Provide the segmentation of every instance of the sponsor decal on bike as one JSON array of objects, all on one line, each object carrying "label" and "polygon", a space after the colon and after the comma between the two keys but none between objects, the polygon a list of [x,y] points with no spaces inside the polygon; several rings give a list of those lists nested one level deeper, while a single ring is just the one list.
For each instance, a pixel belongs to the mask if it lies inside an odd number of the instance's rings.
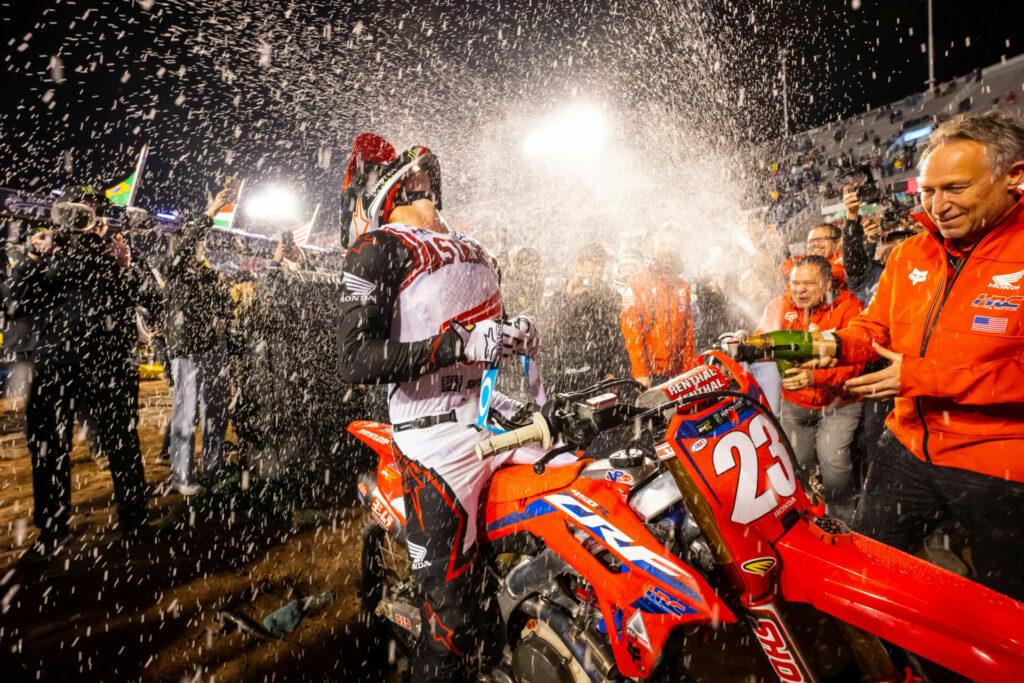
[{"label": "sponsor decal on bike", "polygon": [[992,295],[985,293],[979,293],[972,303],[973,307],[981,308],[999,311],[1016,311],[1024,301],[1024,296],[1010,296]]},{"label": "sponsor decal on bike", "polygon": [[699,438],[691,444],[689,450],[692,452],[698,452],[705,448],[707,444],[707,439],[703,438]]},{"label": "sponsor decal on bike", "polygon": [[361,482],[357,484],[357,490],[361,501],[368,495],[369,491],[369,487]]},{"label": "sponsor decal on bike", "polygon": [[386,505],[379,496],[373,498],[371,505],[371,511],[373,515],[377,520],[386,530],[390,531],[394,523],[394,519]]},{"label": "sponsor decal on bike", "polygon": [[771,557],[764,557],[746,561],[741,566],[743,570],[749,573],[763,576],[776,564],[776,560]]},{"label": "sponsor decal on bike", "polygon": [[666,460],[676,456],[670,444],[666,442],[663,442],[655,446],[655,450],[660,460]]},{"label": "sponsor decal on bike", "polygon": [[582,493],[574,489],[570,489],[570,492],[586,504],[606,517],[609,513],[607,509]]},{"label": "sponsor decal on bike", "polygon": [[675,400],[686,395],[726,389],[727,384],[722,375],[716,368],[709,367],[698,370],[694,370],[682,376],[684,377],[668,387],[666,392],[671,400]]},{"label": "sponsor decal on bike", "polygon": [[609,481],[617,483],[629,484],[633,482],[633,476],[626,472],[621,470],[609,470],[604,477]]},{"label": "sponsor decal on bike", "polygon": [[636,610],[625,626],[625,631],[627,635],[642,646],[649,651],[653,651],[641,610]]},{"label": "sponsor decal on bike", "polygon": [[399,625],[408,630],[412,630],[412,623],[408,618],[401,614],[396,612],[394,616],[395,616],[395,622]]},{"label": "sponsor decal on bike", "polygon": [[645,546],[639,545],[629,536],[605,519],[593,513],[569,494],[553,494],[543,499],[566,514],[607,544],[616,553],[639,568],[658,578],[686,595],[700,601],[699,595],[677,579],[683,575],[682,569]]},{"label": "sponsor decal on bike", "polygon": [[651,614],[666,614],[678,616],[688,613],[695,613],[695,610],[658,587],[648,585],[646,589],[644,595],[633,602],[630,606]]},{"label": "sponsor decal on bike", "polygon": [[757,625],[752,629],[780,680],[790,683],[801,683],[806,680],[803,675],[796,659],[783,636],[780,627],[771,619],[761,618],[757,620]]},{"label": "sponsor decal on bike", "polygon": [[359,429],[358,432],[361,435],[366,437],[375,442],[383,445],[387,445],[391,443],[391,440],[388,438],[375,433],[367,429]]}]

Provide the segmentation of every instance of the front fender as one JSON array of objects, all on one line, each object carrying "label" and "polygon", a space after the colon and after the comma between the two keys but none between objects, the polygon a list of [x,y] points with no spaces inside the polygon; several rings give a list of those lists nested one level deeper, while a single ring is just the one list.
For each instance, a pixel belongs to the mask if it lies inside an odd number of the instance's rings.
[{"label": "front fender", "polygon": [[1024,681],[1024,604],[901,551],[856,534],[833,536],[816,534],[808,522],[795,525],[774,547],[780,558],[780,587],[786,600],[805,603],[974,680],[995,681]]}]

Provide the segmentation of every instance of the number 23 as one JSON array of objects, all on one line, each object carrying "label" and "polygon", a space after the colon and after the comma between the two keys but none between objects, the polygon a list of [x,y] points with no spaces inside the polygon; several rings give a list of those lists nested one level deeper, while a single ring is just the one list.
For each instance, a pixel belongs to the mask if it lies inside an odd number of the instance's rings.
[{"label": "number 23", "polygon": [[[777,507],[779,496],[787,498],[796,492],[796,479],[791,461],[780,442],[775,427],[761,414],[752,417],[749,427],[750,436],[742,431],[730,432],[717,442],[711,459],[717,476],[729,471],[737,465],[736,453],[739,458],[739,471],[734,505],[730,520],[740,524],[748,524],[766,515]],[[766,444],[774,461],[765,471],[770,485],[763,493],[757,494],[760,472],[757,449]]]}]

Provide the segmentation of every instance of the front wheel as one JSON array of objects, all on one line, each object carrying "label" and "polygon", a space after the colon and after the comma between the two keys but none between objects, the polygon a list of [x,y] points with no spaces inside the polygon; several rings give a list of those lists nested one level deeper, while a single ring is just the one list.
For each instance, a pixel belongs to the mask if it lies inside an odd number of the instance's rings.
[{"label": "front wheel", "polygon": [[414,648],[416,639],[413,633],[380,615],[381,600],[396,601],[418,606],[422,603],[417,594],[411,575],[411,569],[407,551],[388,533],[374,522],[370,522],[363,533],[363,544],[361,561],[362,581],[360,591],[362,610],[369,621],[375,640],[375,645],[393,661],[397,656],[408,656]]}]

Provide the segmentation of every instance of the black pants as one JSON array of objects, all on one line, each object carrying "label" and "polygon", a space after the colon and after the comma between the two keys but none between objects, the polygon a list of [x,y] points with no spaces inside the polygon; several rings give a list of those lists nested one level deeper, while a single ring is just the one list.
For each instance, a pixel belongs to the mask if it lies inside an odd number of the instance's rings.
[{"label": "black pants", "polygon": [[58,539],[68,532],[71,498],[71,477],[70,450],[76,413],[88,411],[99,431],[94,436],[99,450],[107,457],[117,503],[119,524],[128,531],[144,523],[146,514],[145,481],[137,431],[138,401],[138,370],[130,358],[99,359],[94,365],[64,365],[45,358],[35,360],[34,376],[26,408],[27,440],[32,462],[34,503],[34,522],[45,538]]},{"label": "black pants", "polygon": [[908,552],[913,552],[941,522],[954,518],[966,530],[979,583],[1018,600],[1024,600],[1024,572],[1021,568],[1021,560],[1024,556],[1024,484],[959,469],[932,465],[919,460],[886,429],[881,439],[878,452],[872,461],[865,488],[854,521],[856,530],[876,540]]},{"label": "black pants", "polygon": [[482,601],[484,576],[476,557],[476,545],[463,553],[467,517],[453,490],[432,470],[404,457],[396,448],[394,452],[403,477],[408,546],[413,575],[424,597],[421,613],[422,623],[418,651],[413,654],[410,666],[410,681],[469,681],[470,677],[466,659],[474,654],[483,634],[482,624],[497,621],[497,613],[488,619],[484,615],[496,600]]}]

